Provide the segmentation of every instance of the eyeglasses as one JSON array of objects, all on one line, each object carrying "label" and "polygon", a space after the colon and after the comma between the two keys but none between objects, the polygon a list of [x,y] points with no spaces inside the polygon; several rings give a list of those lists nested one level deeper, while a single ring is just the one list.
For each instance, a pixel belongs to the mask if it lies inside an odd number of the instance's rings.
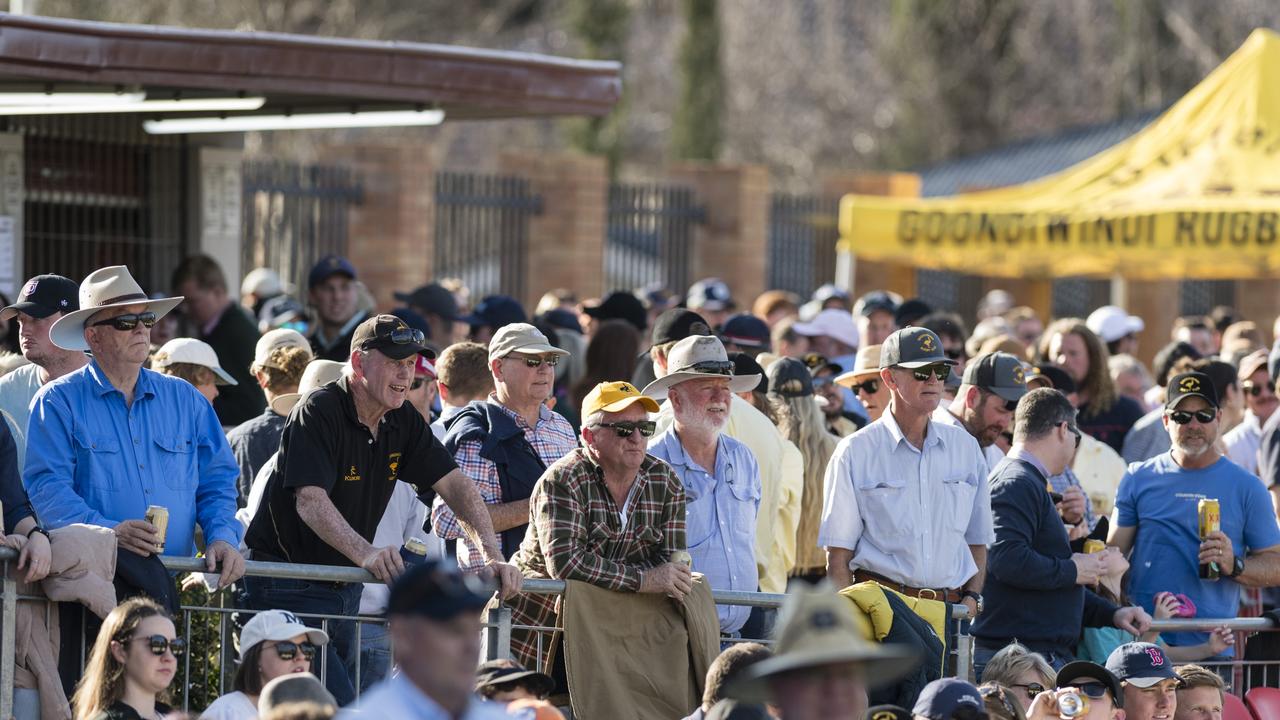
[{"label": "eyeglasses", "polygon": [[149,636],[135,636],[129,641],[136,640],[142,640],[147,642],[152,653],[157,656],[163,656],[166,651],[171,652],[175,658],[184,655],[186,648],[186,641],[181,638],[176,638],[170,639],[158,634]]},{"label": "eyeglasses", "polygon": [[421,330],[405,327],[393,330],[390,334],[365,340],[360,346],[362,350],[368,350],[384,344],[388,341],[396,345],[407,345],[412,344],[423,345],[426,339],[425,335]]},{"label": "eyeglasses", "polygon": [[511,356],[510,359],[517,360],[523,360],[528,368],[538,368],[545,363],[549,367],[555,368],[561,360],[559,356],[552,355],[548,357]]},{"label": "eyeglasses", "polygon": [[918,381],[924,382],[929,380],[931,374],[935,376],[938,381],[945,382],[949,377],[951,373],[951,366],[943,363],[938,363],[911,369],[912,376]]},{"label": "eyeglasses", "polygon": [[1255,384],[1252,380],[1247,380],[1241,383],[1242,390],[1252,396],[1257,397],[1261,394],[1264,387],[1269,393],[1274,393],[1275,389],[1275,384],[1271,381],[1267,381],[1262,384]]},{"label": "eyeglasses", "polygon": [[1067,422],[1064,421],[1064,425],[1066,426],[1068,431],[1072,433],[1074,437],[1074,446],[1078,449],[1082,441],[1082,432],[1076,427]]},{"label": "eyeglasses", "polygon": [[656,431],[656,422],[645,420],[643,421],[622,421],[611,423],[598,423],[594,427],[608,428],[613,429],[618,438],[628,438],[638,430],[643,437],[647,438],[653,436]]},{"label": "eyeglasses", "polygon": [[140,323],[147,328],[153,327],[156,323],[158,318],[154,312],[147,311],[141,313],[127,314],[93,322],[90,327],[110,326],[119,331],[132,331]]},{"label": "eyeglasses", "polygon": [[1180,425],[1185,425],[1191,422],[1193,418],[1202,425],[1212,423],[1217,417],[1216,411],[1210,410],[1201,410],[1193,412],[1175,410],[1167,413],[1167,416],[1174,422]]},{"label": "eyeglasses", "polygon": [[1031,682],[1033,683],[1021,684],[1011,684],[1010,687],[1020,688],[1024,689],[1029,699],[1034,700],[1040,693],[1044,692],[1047,688],[1039,683]]},{"label": "eyeglasses", "polygon": [[290,641],[280,641],[273,644],[277,654],[282,660],[289,661],[293,660],[300,651],[305,660],[310,661],[314,658],[317,652],[317,646],[310,642],[305,641],[301,643],[297,643]]},{"label": "eyeglasses", "polygon": [[870,395],[878,392],[880,385],[879,379],[867,379],[860,383],[850,386],[850,390],[856,394],[863,392]]}]

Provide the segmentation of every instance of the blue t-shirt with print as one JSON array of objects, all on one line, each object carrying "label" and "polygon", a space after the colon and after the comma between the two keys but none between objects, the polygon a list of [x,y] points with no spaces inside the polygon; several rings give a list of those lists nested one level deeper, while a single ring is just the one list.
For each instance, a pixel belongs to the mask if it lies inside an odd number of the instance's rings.
[{"label": "blue t-shirt with print", "polygon": [[[1224,457],[1206,469],[1190,470],[1179,467],[1169,451],[1146,461],[1130,465],[1118,488],[1116,510],[1119,527],[1137,527],[1131,563],[1130,597],[1151,613],[1155,594],[1162,591],[1185,593],[1196,605],[1198,618],[1233,618],[1238,612],[1240,585],[1224,576],[1216,582],[1199,579],[1199,538],[1198,501],[1206,498],[1219,500],[1222,530],[1231,541],[1236,555],[1246,556],[1249,551],[1280,545],[1280,531],[1269,495],[1259,479]],[[1172,647],[1206,642],[1207,633],[1165,633],[1162,638]]]}]

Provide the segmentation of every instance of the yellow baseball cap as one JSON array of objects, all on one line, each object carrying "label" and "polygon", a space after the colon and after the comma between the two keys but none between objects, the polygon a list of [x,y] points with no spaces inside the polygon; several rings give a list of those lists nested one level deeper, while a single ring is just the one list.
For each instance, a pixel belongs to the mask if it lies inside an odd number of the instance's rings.
[{"label": "yellow baseball cap", "polygon": [[660,407],[656,400],[643,394],[631,383],[623,381],[602,382],[595,386],[583,401],[582,412],[583,419],[594,412],[618,412],[625,409],[635,402],[639,402],[649,412],[656,413],[660,411]]}]

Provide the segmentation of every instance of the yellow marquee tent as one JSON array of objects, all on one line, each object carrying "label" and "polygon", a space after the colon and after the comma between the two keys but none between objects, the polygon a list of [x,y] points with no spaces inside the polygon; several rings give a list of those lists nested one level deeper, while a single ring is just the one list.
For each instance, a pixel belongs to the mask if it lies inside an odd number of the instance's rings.
[{"label": "yellow marquee tent", "polygon": [[1024,185],[937,199],[892,198],[852,195],[843,197],[840,209],[841,247],[862,258],[907,263],[920,267],[1011,277],[1049,277],[1117,274],[1136,279],[1181,278],[1221,279],[1280,276],[1280,34],[1257,29],[1232,56],[1149,126],[1127,140],[1065,171]]}]

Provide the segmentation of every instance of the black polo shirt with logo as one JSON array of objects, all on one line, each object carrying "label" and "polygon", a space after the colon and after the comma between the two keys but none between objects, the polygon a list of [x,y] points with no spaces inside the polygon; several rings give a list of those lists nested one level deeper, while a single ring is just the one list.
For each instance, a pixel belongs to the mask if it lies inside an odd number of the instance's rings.
[{"label": "black polo shirt with logo", "polygon": [[321,539],[296,513],[296,489],[309,486],[324,487],[337,510],[357,533],[371,543],[398,479],[411,484],[429,507],[434,494],[430,488],[457,467],[452,457],[438,441],[418,411],[409,402],[383,416],[376,437],[359,421],[346,376],[307,394],[292,411],[284,428],[275,472],[270,475],[263,499],[244,538],[247,546],[255,552],[254,559],[275,559],[298,563],[350,566],[356,564]]}]

